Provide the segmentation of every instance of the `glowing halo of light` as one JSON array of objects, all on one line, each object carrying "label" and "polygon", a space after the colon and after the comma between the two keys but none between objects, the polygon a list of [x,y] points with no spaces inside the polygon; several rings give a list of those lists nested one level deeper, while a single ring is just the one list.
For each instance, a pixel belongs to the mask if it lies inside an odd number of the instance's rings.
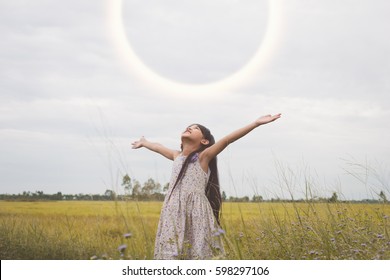
[{"label": "glowing halo of light", "polygon": [[253,56],[240,68],[233,73],[219,80],[206,83],[188,83],[178,82],[164,77],[147,66],[137,55],[133,49],[127,37],[123,23],[122,10],[122,0],[107,0],[107,4],[109,31],[118,50],[121,55],[126,61],[132,73],[141,79],[156,87],[160,90],[164,90],[173,93],[193,93],[198,94],[203,93],[207,94],[212,93],[220,93],[229,89],[234,88],[246,81],[251,80],[260,68],[260,65],[265,63],[272,55],[275,50],[280,33],[281,27],[281,0],[268,0],[268,9],[269,14],[266,31],[262,41]]}]

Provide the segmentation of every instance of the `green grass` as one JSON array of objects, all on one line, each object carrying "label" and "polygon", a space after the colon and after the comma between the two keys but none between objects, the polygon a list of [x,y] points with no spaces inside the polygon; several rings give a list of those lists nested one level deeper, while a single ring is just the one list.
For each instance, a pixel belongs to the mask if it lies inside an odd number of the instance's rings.
[{"label": "green grass", "polygon": [[[367,259],[390,259],[390,249],[389,226],[390,204],[306,203],[224,203],[222,225],[225,231],[224,240],[227,259]],[[96,202],[92,201],[52,202],[12,202],[0,201],[0,259],[7,259],[105,259],[152,259],[155,235],[162,202]],[[124,244],[128,246],[122,255],[117,248]],[[131,233],[131,237],[125,238],[125,233]]]}]

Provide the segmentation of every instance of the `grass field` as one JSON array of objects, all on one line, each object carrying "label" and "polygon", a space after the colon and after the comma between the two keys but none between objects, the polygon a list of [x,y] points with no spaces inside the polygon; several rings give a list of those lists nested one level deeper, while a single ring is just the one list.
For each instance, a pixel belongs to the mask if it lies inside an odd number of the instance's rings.
[{"label": "grass field", "polygon": [[[223,205],[222,225],[225,232],[223,237],[226,251],[226,259],[330,259],[390,259],[390,238],[389,226],[390,204],[306,203],[229,203]],[[70,260],[87,259],[152,259],[155,235],[161,206],[161,202],[111,202],[77,201],[67,202],[63,201],[53,202],[12,202],[0,201],[0,259],[66,259]]]}]

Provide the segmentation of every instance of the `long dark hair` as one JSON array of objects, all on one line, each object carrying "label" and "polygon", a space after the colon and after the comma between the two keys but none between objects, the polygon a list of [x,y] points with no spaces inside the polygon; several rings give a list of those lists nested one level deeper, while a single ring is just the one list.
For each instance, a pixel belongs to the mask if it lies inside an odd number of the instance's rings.
[{"label": "long dark hair", "polygon": [[[217,157],[214,157],[209,163],[210,174],[208,182],[206,188],[205,193],[212,208],[215,217],[218,224],[220,224],[220,216],[222,200],[220,191],[218,171],[217,162]],[[215,144],[215,140],[209,129],[204,126],[199,124],[194,124],[199,127],[203,135],[203,137],[209,141],[208,145],[203,145],[197,150],[190,153],[185,160],[181,169],[178,175],[177,179],[173,187],[174,189],[183,177],[186,171],[188,166],[193,160],[196,155],[214,144]]]}]

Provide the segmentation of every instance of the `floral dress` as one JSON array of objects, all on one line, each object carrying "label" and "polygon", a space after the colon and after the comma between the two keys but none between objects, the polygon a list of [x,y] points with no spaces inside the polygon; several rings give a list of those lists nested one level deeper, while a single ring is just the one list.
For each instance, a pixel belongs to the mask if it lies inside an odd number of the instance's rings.
[{"label": "floral dress", "polygon": [[218,226],[215,220],[211,206],[205,194],[205,190],[209,176],[201,167],[198,157],[195,157],[189,165],[184,175],[179,183],[173,188],[179,173],[186,157],[180,154],[174,161],[170,184],[161,212],[156,238],[154,256],[155,259],[210,259],[219,255],[223,254],[223,247],[221,237],[222,230]]}]

